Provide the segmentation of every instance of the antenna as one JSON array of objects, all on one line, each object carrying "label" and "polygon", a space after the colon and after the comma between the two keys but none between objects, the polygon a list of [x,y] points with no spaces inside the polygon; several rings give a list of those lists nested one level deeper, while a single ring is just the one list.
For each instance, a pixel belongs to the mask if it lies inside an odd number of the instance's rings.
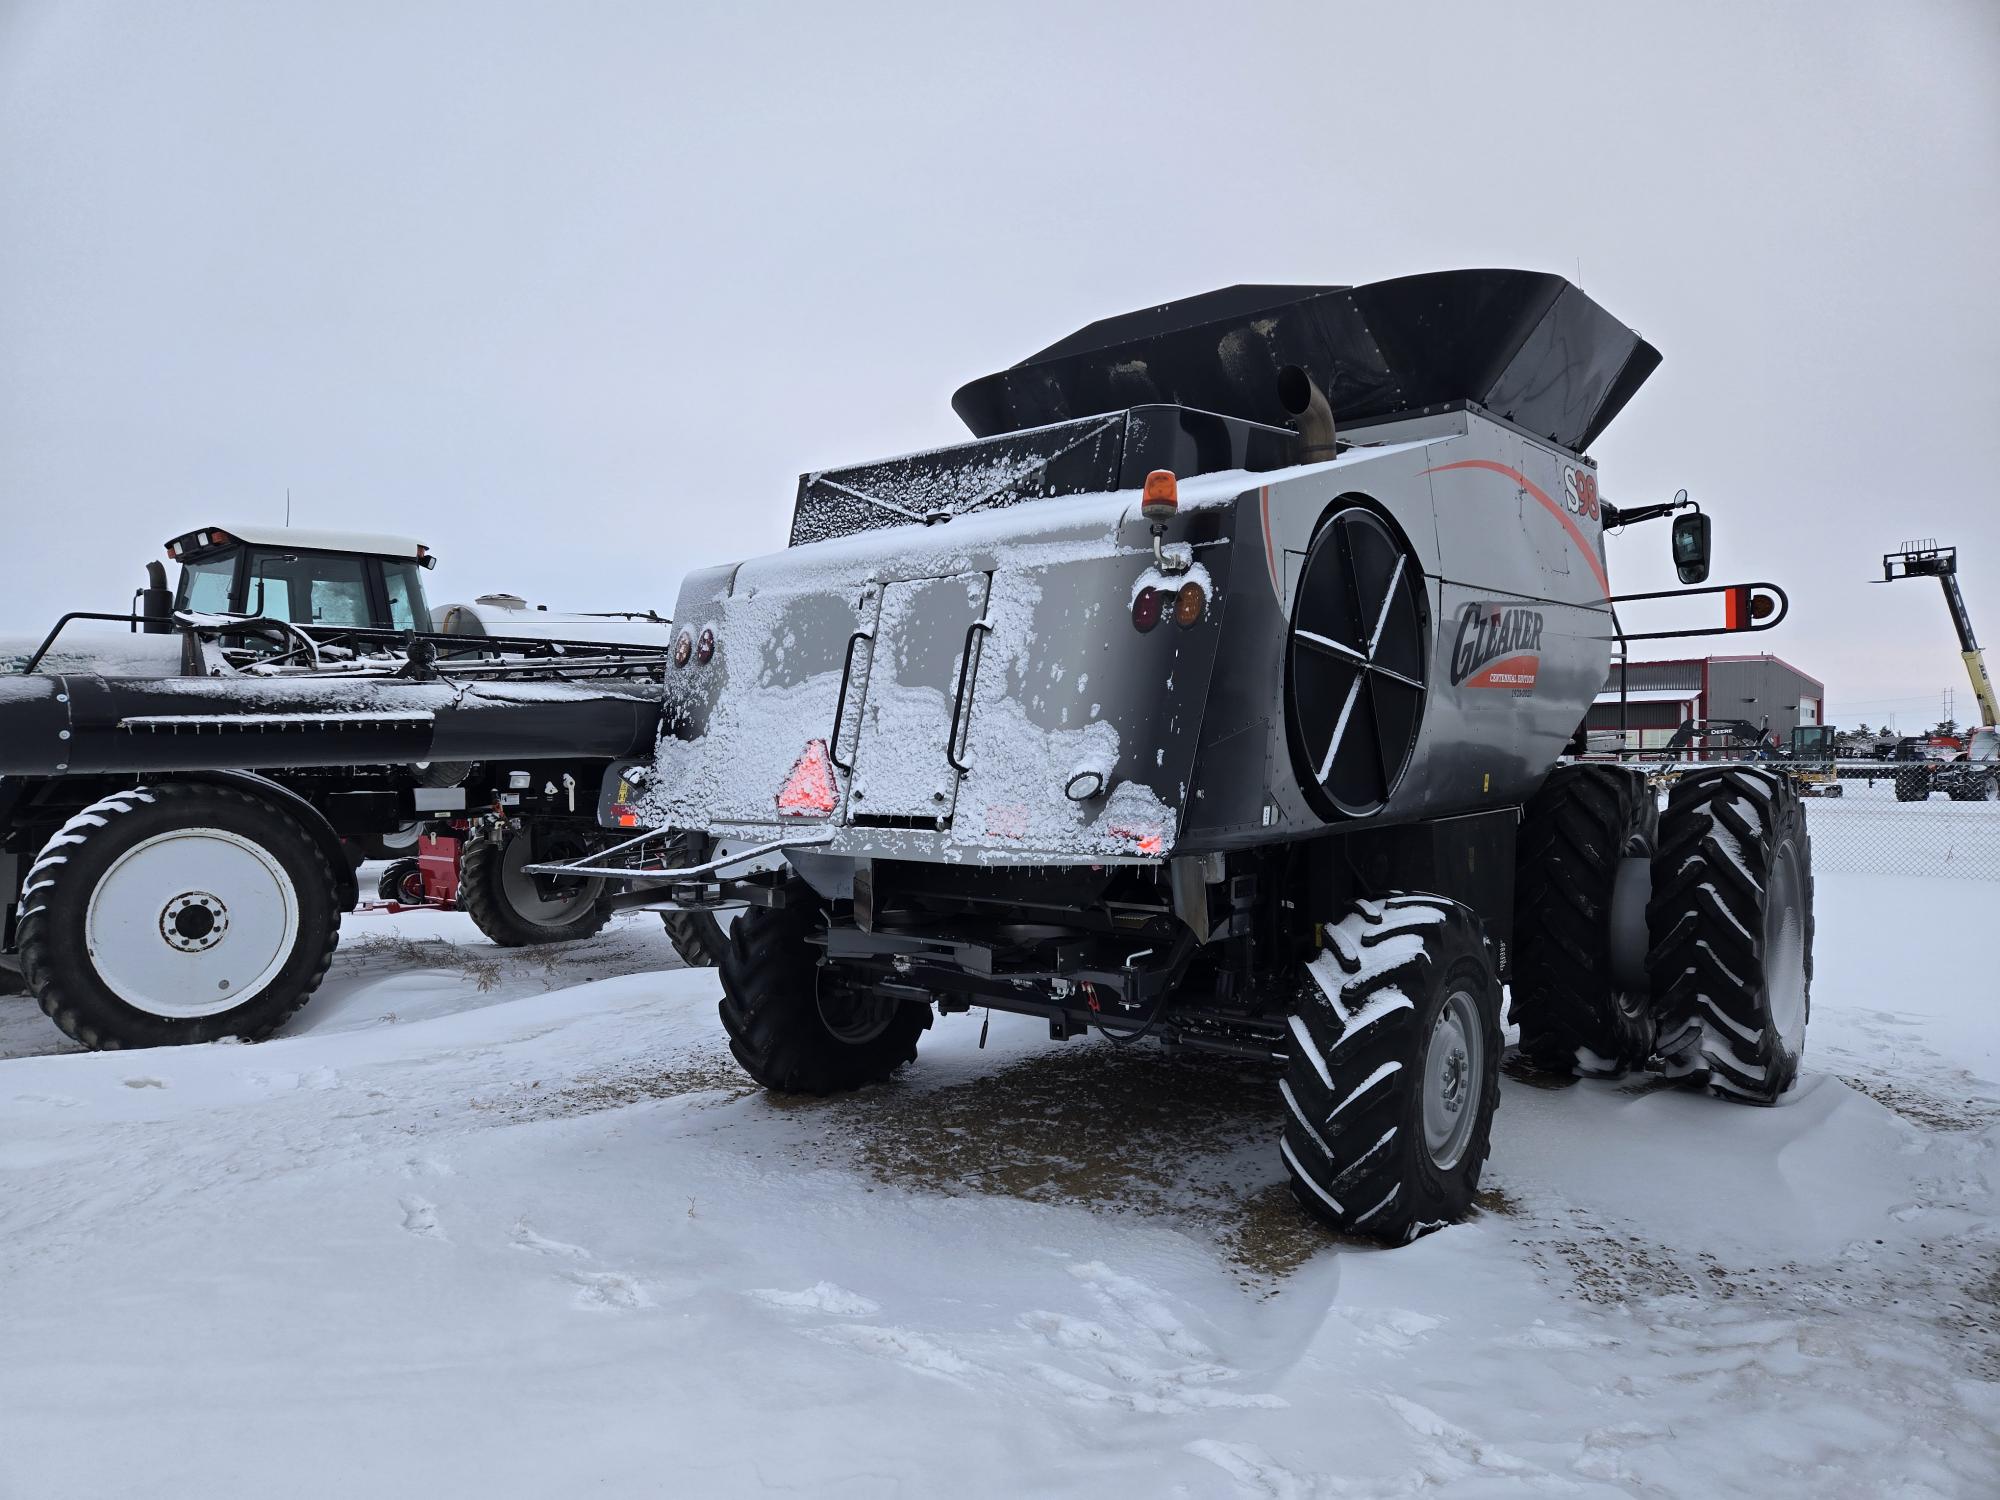
[{"label": "antenna", "polygon": [[291,523],[291,492],[288,485],[286,492],[285,527],[288,529]]}]

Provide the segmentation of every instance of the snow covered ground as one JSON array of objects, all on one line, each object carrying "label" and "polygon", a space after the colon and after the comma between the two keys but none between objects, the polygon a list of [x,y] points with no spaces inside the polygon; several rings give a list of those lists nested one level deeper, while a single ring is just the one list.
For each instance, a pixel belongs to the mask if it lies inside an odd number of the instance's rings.
[{"label": "snow covered ground", "polygon": [[1993,1173],[2000,1128],[2000,1027],[1982,941],[2000,914],[2000,883],[1824,874],[1807,1076],[1782,1107],[1756,1111],[1635,1082],[1548,1088],[1507,1079],[1483,1214],[1397,1252],[1328,1240],[1302,1222],[1280,1186],[1275,1091],[1232,1068],[1096,1043],[1048,1044],[1029,1021],[947,1018],[902,1081],[842,1100],[792,1102],[752,1093],[722,1049],[711,974],[676,970],[655,919],[631,915],[583,948],[502,954],[454,915],[352,916],[327,989],[277,1041],[146,1053],[75,1054],[24,998],[0,1002],[0,1495],[1248,1495],[1992,1496],[2000,1469],[2000,1261]]}]

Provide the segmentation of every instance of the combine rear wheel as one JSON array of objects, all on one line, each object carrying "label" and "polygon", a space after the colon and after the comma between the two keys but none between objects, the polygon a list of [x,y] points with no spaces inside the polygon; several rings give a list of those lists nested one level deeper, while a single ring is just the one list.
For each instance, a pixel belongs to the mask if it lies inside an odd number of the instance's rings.
[{"label": "combine rear wheel", "polygon": [[1403,895],[1361,903],[1326,931],[1327,949],[1309,965],[1300,1000],[1290,1019],[1287,1068],[1280,1086],[1287,1112],[1281,1148],[1297,1199],[1307,1211],[1334,1228],[1401,1244],[1459,1217],[1471,1207],[1488,1150],[1501,1050],[1499,985],[1479,922],[1468,908],[1439,896]]},{"label": "combine rear wheel", "polygon": [[1647,909],[1658,826],[1657,799],[1642,773],[1609,764],[1559,765],[1525,809],[1518,839],[1512,1019],[1519,1025],[1522,1056],[1546,1070],[1612,1079],[1646,1064],[1653,1050],[1654,1026],[1646,990]]},{"label": "combine rear wheel", "polygon": [[114,793],[76,815],[46,845],[24,882],[19,944],[24,973],[43,1009],[64,1032],[91,1048],[110,1049],[266,1037],[302,1005],[327,973],[339,927],[332,869],[305,830],[276,807],[232,787],[166,783]]},{"label": "combine rear wheel", "polygon": [[605,883],[601,878],[534,875],[525,872],[527,864],[575,859],[587,852],[583,843],[565,832],[536,829],[533,825],[498,844],[486,839],[468,846],[461,860],[459,902],[491,942],[508,947],[560,943],[591,936],[604,927],[610,916],[600,905]]},{"label": "combine rear wheel", "polygon": [[1677,781],[1664,814],[1648,918],[1653,946],[1649,958],[1660,1054],[1668,1074],[1703,1083],[1720,1096],[1767,1104],[1775,1102],[1796,1079],[1808,1021],[1814,923],[1811,854],[1803,806],[1793,785],[1783,777],[1741,767],[1716,767],[1693,772]]},{"label": "combine rear wheel", "polygon": [[826,918],[815,894],[801,882],[787,886],[785,907],[748,909],[734,924],[719,966],[724,993],[719,1009],[736,1060],[760,1085],[775,1092],[823,1095],[852,1090],[883,1080],[915,1057],[918,1038],[932,1023],[930,1007],[869,994],[847,986],[819,966],[821,947],[810,939]]}]

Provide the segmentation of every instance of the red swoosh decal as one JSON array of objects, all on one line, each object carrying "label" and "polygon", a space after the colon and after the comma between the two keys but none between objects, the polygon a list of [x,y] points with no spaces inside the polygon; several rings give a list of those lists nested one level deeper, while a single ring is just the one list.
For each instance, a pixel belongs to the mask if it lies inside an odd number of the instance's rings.
[{"label": "red swoosh decal", "polygon": [[1260,488],[1261,514],[1268,569],[1275,593],[1282,601],[1282,587],[1275,561],[1274,546],[1270,523],[1269,504],[1269,485]]},{"label": "red swoosh decal", "polygon": [[1526,492],[1532,495],[1564,528],[1572,541],[1584,557],[1605,596],[1610,596],[1608,577],[1595,549],[1581,530],[1562,507],[1518,470],[1494,461],[1482,459],[1470,459],[1435,467],[1421,472],[1425,474],[1471,469],[1492,471],[1513,479]]}]

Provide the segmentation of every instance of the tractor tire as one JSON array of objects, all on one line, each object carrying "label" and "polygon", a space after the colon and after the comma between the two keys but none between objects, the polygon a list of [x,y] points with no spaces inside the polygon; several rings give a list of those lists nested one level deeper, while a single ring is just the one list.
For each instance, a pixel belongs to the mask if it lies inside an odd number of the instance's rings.
[{"label": "tractor tire", "polygon": [[1900,802],[1921,801],[1927,800],[1932,789],[1930,775],[1923,771],[1900,770],[1895,773],[1893,782],[1895,799]]},{"label": "tractor tire", "polygon": [[1803,805],[1789,780],[1741,767],[1716,767],[1691,773],[1676,784],[1663,817],[1648,920],[1653,945],[1648,958],[1660,1054],[1667,1075],[1707,1086],[1717,1096],[1764,1104],[1774,1103],[1797,1078],[1809,1014],[1814,927],[1811,852]]},{"label": "tractor tire", "polygon": [[1518,838],[1511,1019],[1519,1026],[1521,1055],[1542,1070],[1611,1079],[1645,1066],[1653,1052],[1654,1030],[1644,967],[1648,941],[1645,915],[1658,830],[1657,801],[1643,774],[1618,766],[1581,763],[1558,766],[1524,810]]},{"label": "tractor tire", "polygon": [[677,954],[687,967],[719,967],[728,944],[728,937],[715,913],[698,911],[664,911],[660,914],[667,934]]},{"label": "tractor tire", "polygon": [[[660,912],[664,927],[677,954],[688,967],[717,967],[728,944],[728,937],[720,919],[712,912],[676,911]],[[698,834],[680,834],[668,843],[664,858],[672,865],[694,865],[706,857],[710,842]]]},{"label": "tractor tire", "polygon": [[1311,962],[1289,1021],[1287,1066],[1279,1088],[1288,1111],[1280,1146],[1295,1197],[1308,1213],[1337,1230],[1402,1244],[1464,1215],[1472,1205],[1489,1148],[1501,1050],[1500,986],[1480,922],[1469,909],[1442,897],[1399,894],[1382,901],[1361,901],[1326,932],[1327,949]]},{"label": "tractor tire", "polygon": [[378,883],[378,897],[382,900],[411,906],[425,904],[426,898],[420,861],[415,856],[396,860],[382,874]]},{"label": "tractor tire", "polygon": [[582,844],[571,848],[537,847],[536,829],[530,828],[497,844],[485,838],[468,844],[460,859],[459,903],[489,940],[504,948],[573,942],[597,934],[609,921],[609,912],[603,905],[603,878],[568,879],[528,875],[522,867],[541,859],[563,858],[584,852]]},{"label": "tractor tire", "polygon": [[170,782],[118,791],[76,814],[46,845],[25,879],[18,948],[28,985],[57,1027],[89,1048],[109,1049],[265,1038],[300,1008],[324,979],[337,941],[339,920],[333,871],[312,837],[284,810],[234,787]]},{"label": "tractor tire", "polygon": [[775,1093],[822,1095],[850,1091],[885,1080],[916,1056],[918,1038],[932,1024],[929,1006],[846,993],[819,962],[820,948],[810,939],[826,918],[817,896],[802,881],[786,886],[786,906],[749,909],[735,922],[719,966],[724,994],[718,1009],[735,1059],[758,1084]]}]

